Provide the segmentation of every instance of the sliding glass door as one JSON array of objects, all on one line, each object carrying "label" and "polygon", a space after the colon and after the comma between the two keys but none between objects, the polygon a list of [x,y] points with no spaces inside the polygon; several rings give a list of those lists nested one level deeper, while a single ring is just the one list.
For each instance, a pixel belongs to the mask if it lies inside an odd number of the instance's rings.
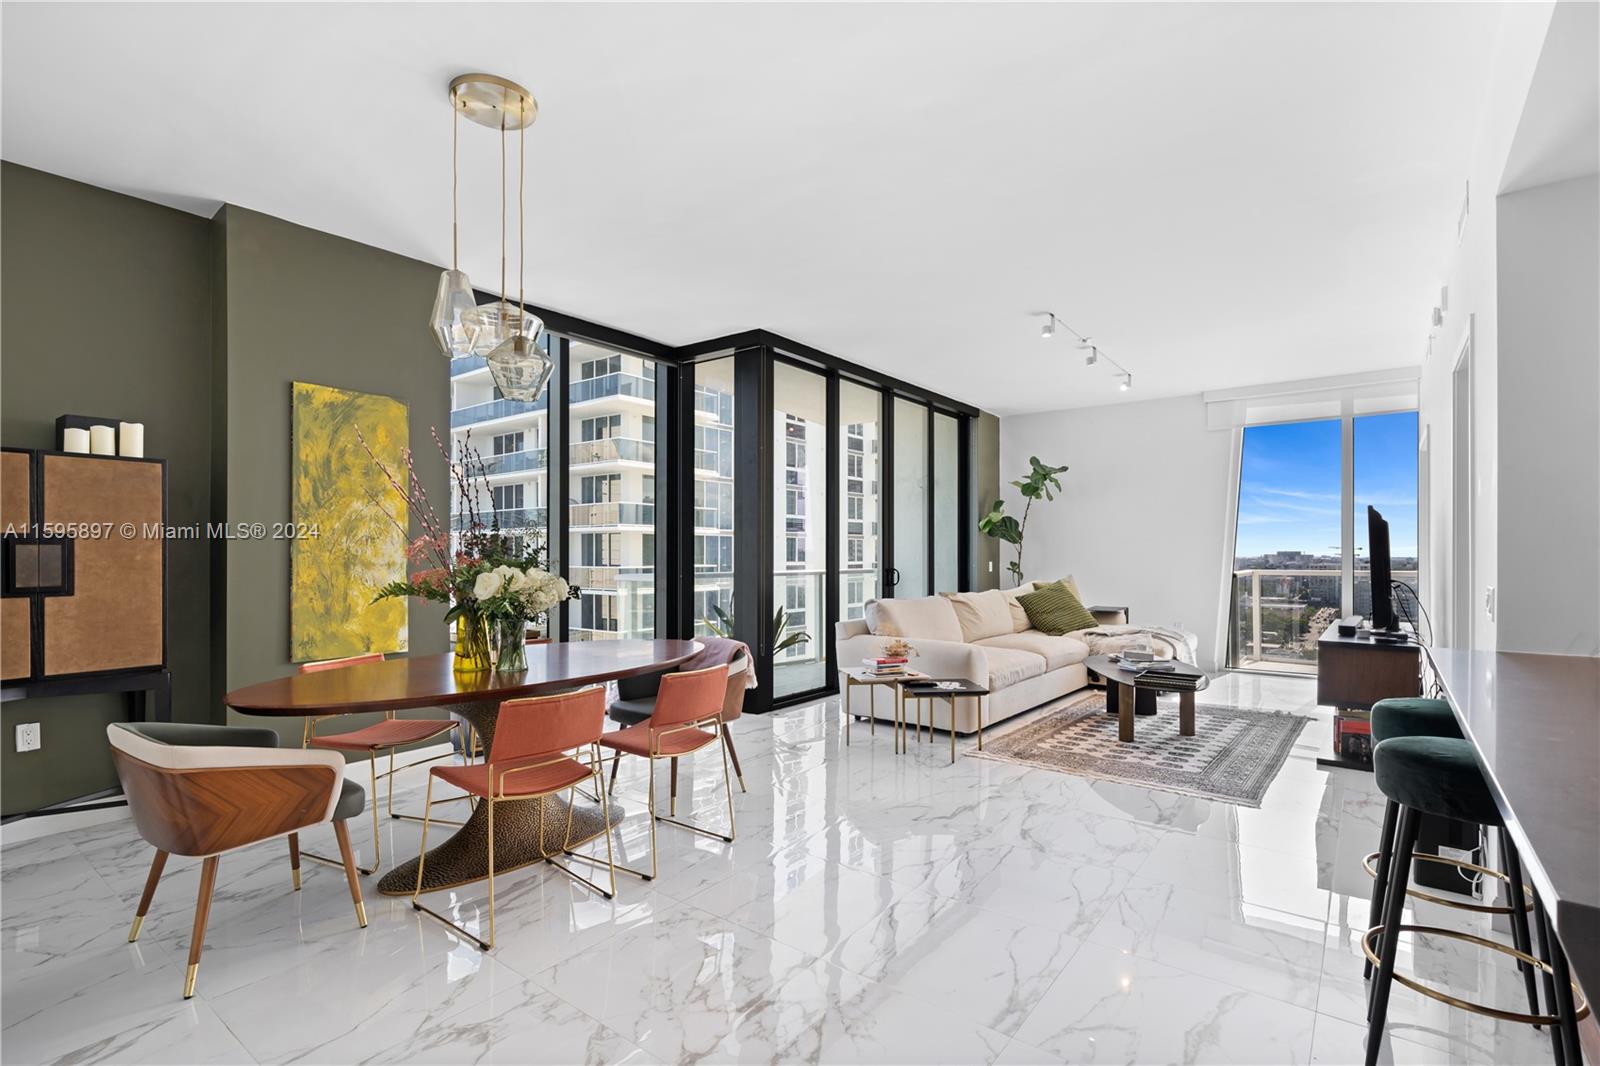
[{"label": "sliding glass door", "polygon": [[933,414],[933,538],[934,592],[962,591],[960,568],[961,527],[960,512],[961,496],[959,478],[961,465],[959,455],[960,432],[958,419],[941,411]]},{"label": "sliding glass door", "polygon": [[894,597],[915,597],[930,595],[929,536],[930,479],[929,460],[929,407],[897,396],[893,402],[892,467],[893,471],[892,556],[889,579]]},{"label": "sliding glass door", "polygon": [[840,599],[842,619],[864,618],[864,604],[879,595],[881,556],[879,544],[882,423],[882,392],[851,381],[841,381],[839,388],[839,439],[841,491],[840,524]]},{"label": "sliding glass door", "polygon": [[773,569],[773,685],[775,698],[822,688],[827,684],[825,664],[827,629],[825,582],[828,574],[826,517],[830,467],[827,426],[827,382],[823,375],[780,361],[773,365],[774,552]]}]

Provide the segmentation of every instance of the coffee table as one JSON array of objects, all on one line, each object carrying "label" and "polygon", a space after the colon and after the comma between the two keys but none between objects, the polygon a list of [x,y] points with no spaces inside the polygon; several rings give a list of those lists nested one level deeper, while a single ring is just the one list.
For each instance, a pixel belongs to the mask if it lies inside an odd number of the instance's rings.
[{"label": "coffee table", "polygon": [[[1141,680],[1134,670],[1125,669],[1121,664],[1104,655],[1094,655],[1085,660],[1085,667],[1106,679],[1107,711],[1117,713],[1119,721],[1119,742],[1130,742],[1134,740],[1134,722],[1140,700],[1148,700],[1152,708],[1156,694],[1172,689],[1162,689]],[[1203,675],[1194,691],[1179,691],[1179,731],[1182,736],[1194,736],[1195,693],[1208,687],[1209,679]]]}]

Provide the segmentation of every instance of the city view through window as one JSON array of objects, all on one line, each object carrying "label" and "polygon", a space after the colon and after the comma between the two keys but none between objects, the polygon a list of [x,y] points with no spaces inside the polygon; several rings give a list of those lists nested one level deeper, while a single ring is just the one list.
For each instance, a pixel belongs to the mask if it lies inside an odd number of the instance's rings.
[{"label": "city view through window", "polygon": [[[1345,544],[1343,533],[1342,419],[1247,426],[1242,447],[1234,570],[1230,662],[1244,668],[1315,670],[1317,641],[1328,626],[1348,612],[1369,617],[1372,601],[1365,508],[1375,506],[1389,524],[1392,577],[1416,590],[1417,582],[1417,413],[1397,412],[1349,418],[1353,449],[1353,541]],[[1351,560],[1352,588],[1344,589],[1343,571],[1346,554]]]}]

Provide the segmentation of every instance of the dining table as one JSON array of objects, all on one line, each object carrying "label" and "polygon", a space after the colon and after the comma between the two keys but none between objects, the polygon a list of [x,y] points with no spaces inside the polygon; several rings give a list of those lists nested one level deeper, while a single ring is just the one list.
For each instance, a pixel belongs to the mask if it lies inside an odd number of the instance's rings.
[{"label": "dining table", "polygon": [[[594,684],[673,669],[700,652],[703,646],[692,640],[605,640],[529,645],[526,650],[526,669],[514,672],[458,671],[454,654],[397,657],[338,669],[292,674],[229,691],[225,704],[243,714],[274,717],[309,717],[436,707],[458,714],[479,734],[486,753],[492,752],[496,721],[503,701],[575,690]],[[621,819],[621,806],[611,802],[607,811],[597,802],[575,802],[553,796],[497,804],[494,831],[495,873],[502,873],[537,862],[599,836]],[[488,876],[488,804],[479,803],[452,835],[428,851],[422,891],[433,891],[472,883]],[[378,891],[386,896],[411,895],[417,888],[418,858],[396,865],[379,880]]]}]

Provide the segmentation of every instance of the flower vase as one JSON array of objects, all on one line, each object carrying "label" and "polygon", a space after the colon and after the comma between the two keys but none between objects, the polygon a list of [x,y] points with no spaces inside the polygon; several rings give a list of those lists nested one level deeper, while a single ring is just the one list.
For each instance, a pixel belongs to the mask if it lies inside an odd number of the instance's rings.
[{"label": "flower vase", "polygon": [[474,612],[465,612],[456,620],[456,639],[453,668],[457,675],[468,675],[488,672],[492,668],[493,662],[488,621]]},{"label": "flower vase", "polygon": [[499,673],[522,673],[527,669],[526,650],[526,618],[500,619],[495,624],[495,671]]}]

